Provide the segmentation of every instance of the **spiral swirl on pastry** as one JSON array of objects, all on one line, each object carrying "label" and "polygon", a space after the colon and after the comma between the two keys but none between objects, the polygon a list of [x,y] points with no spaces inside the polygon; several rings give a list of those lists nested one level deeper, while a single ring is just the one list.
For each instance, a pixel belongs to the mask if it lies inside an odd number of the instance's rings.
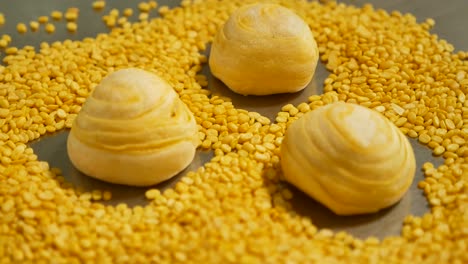
[{"label": "spiral swirl on pastry", "polygon": [[196,136],[197,128],[193,115],[170,86],[163,80],[156,75],[137,69],[125,69],[113,73],[106,77],[95,89],[86,102],[75,120],[68,139],[68,150],[71,160],[77,168],[90,176],[111,182],[132,185],[151,185],[162,181],[171,177],[188,165],[193,158],[197,144]]},{"label": "spiral swirl on pastry", "polygon": [[281,147],[281,162],[285,178],[312,197],[329,208],[337,214],[343,215],[375,212],[399,201],[411,185],[414,177],[416,165],[413,150],[407,138],[395,125],[377,112],[361,106],[353,104],[338,102],[312,111],[293,123],[288,129]]}]

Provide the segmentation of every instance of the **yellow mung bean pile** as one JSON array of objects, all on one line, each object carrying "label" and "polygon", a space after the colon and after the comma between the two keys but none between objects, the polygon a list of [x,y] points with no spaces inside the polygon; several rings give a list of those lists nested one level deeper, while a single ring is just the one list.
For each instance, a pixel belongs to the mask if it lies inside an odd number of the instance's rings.
[{"label": "yellow mung bean pile", "polygon": [[[468,101],[466,95],[468,84],[467,52],[454,53],[452,46],[429,32],[434,20],[418,23],[412,15],[373,9],[370,5],[359,8],[331,2],[275,1],[296,11],[310,25],[320,49],[321,57],[331,72],[324,84],[325,94],[312,96],[300,105],[284,105],[273,122],[258,113],[238,109],[226,98],[210,95],[206,77],[199,72],[208,59],[201,53],[234,9],[250,1],[182,1],[181,6],[171,9],[166,6],[157,7],[161,18],[116,27],[109,33],[78,41],[43,43],[38,51],[31,47],[9,48],[0,72],[0,263],[7,263],[361,263],[467,263],[468,229]],[[356,103],[380,111],[410,137],[415,138],[446,159],[444,164],[436,169],[430,162],[424,165],[426,179],[419,183],[430,204],[430,211],[421,217],[407,216],[400,237],[358,239],[346,233],[317,228],[310,219],[294,212],[291,207],[292,192],[282,183],[279,165],[279,147],[287,126],[306,112],[339,100]],[[200,148],[214,150],[215,157],[198,170],[187,174],[174,187],[163,192],[153,188],[146,192],[150,205],[130,208],[125,204],[107,206],[95,201],[111,199],[109,191],[80,192],[68,183],[60,171],[39,160],[27,144],[45,134],[69,128],[92,89],[109,73],[127,67],[138,67],[158,74],[169,82],[194,114],[199,128]]]}]

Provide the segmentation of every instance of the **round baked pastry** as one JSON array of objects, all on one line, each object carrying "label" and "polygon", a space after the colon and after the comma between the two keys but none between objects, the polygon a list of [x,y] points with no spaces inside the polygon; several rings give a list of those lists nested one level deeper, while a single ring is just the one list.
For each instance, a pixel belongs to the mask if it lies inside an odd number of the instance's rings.
[{"label": "round baked pastry", "polygon": [[212,74],[223,82],[234,92],[244,95],[267,95],[281,93],[290,93],[299,91],[306,87],[314,75],[319,55],[317,45],[309,27],[302,19],[291,10],[276,4],[269,4],[260,3],[244,6],[233,12],[225,24],[216,35],[211,47],[209,63]]},{"label": "round baked pastry", "polygon": [[186,106],[178,97],[177,93],[162,79],[156,75],[142,70],[131,68],[114,72],[107,76],[94,90],[83,106],[74,122],[67,141],[68,154],[74,166],[87,175],[105,181],[113,183],[137,186],[147,186],[156,184],[172,177],[189,165],[194,157],[197,144],[197,127],[193,115]]},{"label": "round baked pastry", "polygon": [[281,148],[281,164],[285,179],[339,215],[346,215],[368,213],[374,212],[392,205],[401,199],[412,183],[416,167],[415,158],[412,147],[403,133],[385,117],[373,110],[354,104],[339,102],[316,109],[308,113],[290,125],[285,135]]}]

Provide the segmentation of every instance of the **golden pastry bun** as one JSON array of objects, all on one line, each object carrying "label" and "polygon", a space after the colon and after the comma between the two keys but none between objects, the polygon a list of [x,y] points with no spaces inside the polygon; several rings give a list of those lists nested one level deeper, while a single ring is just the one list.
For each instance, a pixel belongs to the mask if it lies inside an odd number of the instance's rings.
[{"label": "golden pastry bun", "polygon": [[137,186],[147,186],[156,184],[172,177],[189,165],[193,159],[198,142],[197,135],[197,127],[193,115],[186,106],[178,97],[177,93],[162,79],[156,75],[139,69],[131,68],[112,72],[96,87],[83,106],[74,122],[67,141],[67,150],[71,161],[76,168],[89,176],[112,183]]},{"label": "golden pastry bun", "polygon": [[413,181],[416,165],[413,149],[405,135],[392,123],[380,113],[355,104],[339,102],[316,109],[308,113],[290,125],[281,146],[281,164],[284,176],[288,181],[339,215],[345,215],[369,213],[391,206],[400,200],[408,189]]},{"label": "golden pastry bun", "polygon": [[319,54],[316,42],[308,25],[297,15],[293,11],[276,4],[257,3],[252,5],[244,6],[233,12],[225,24],[216,35],[211,47],[209,63],[212,74],[226,84],[232,91],[244,95],[267,95],[281,93],[291,93],[299,91],[306,87],[313,77],[317,65]]}]

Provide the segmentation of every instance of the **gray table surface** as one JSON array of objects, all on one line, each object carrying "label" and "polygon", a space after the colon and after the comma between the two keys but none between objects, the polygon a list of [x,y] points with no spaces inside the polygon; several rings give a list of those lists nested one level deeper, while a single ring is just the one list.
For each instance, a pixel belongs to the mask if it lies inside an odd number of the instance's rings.
[{"label": "gray table surface", "polygon": [[[14,40],[11,45],[19,47],[26,45],[38,47],[41,42],[50,42],[68,39],[78,40],[109,31],[101,21],[101,17],[112,8],[122,9],[128,7],[136,8],[139,1],[109,0],[104,11],[96,12],[91,7],[92,0],[81,1],[63,0],[16,0],[16,1],[0,1],[0,12],[5,14],[7,23],[0,28],[0,34],[10,34]],[[335,215],[330,211],[294,188],[293,206],[298,213],[309,216],[318,227],[336,230],[345,230],[358,237],[376,236],[381,238],[400,233],[403,218],[408,214],[421,215],[428,211],[428,206],[422,191],[415,186],[423,177],[420,167],[424,162],[429,161],[440,164],[441,160],[433,157],[428,149],[412,140],[417,159],[418,169],[414,183],[405,196],[397,205],[375,214],[343,217]],[[431,17],[437,22],[431,32],[453,44],[456,50],[468,50],[468,34],[464,33],[468,24],[468,0],[395,0],[391,1],[379,0],[368,1],[358,0],[346,0],[341,2],[359,6],[365,3],[371,3],[376,7],[390,11],[397,10],[403,13],[412,12],[420,22]],[[66,141],[68,132],[64,131],[50,136],[46,136],[31,144],[39,158],[49,162],[51,166],[61,168],[67,179],[84,190],[107,189],[113,191],[113,199],[106,203],[113,204],[124,202],[130,205],[145,205],[144,192],[149,188],[138,188],[108,184],[83,175],[72,166],[66,153]],[[259,112],[272,120],[283,104],[291,103],[296,104],[306,101],[308,96],[322,92],[322,84],[328,73],[320,63],[313,81],[304,91],[293,95],[281,95],[252,98],[239,96],[231,92],[220,82],[211,76],[207,66],[202,70],[208,75],[209,87],[214,93],[231,97],[236,107]],[[43,29],[38,32],[31,32],[21,35],[16,32],[16,23],[21,22],[28,23],[41,15],[49,15],[52,10],[64,11],[71,6],[80,8],[77,32],[72,34],[66,31],[64,22],[54,22],[57,28],[55,34],[46,34]],[[191,165],[176,177],[154,187],[162,189],[170,187],[187,172],[201,166],[212,157],[212,153],[199,151]],[[159,5],[175,6],[179,1],[159,0]]]}]

